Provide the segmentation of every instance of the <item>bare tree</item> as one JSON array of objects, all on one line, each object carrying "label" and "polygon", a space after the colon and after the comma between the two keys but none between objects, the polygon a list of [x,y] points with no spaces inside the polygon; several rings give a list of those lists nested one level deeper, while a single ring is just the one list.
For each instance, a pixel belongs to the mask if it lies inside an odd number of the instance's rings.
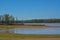
[{"label": "bare tree", "polygon": [[[3,20],[5,25],[13,24],[11,23],[14,21],[14,17],[13,16],[8,14],[4,14],[2,17],[2,21]],[[9,28],[11,27],[6,27],[6,32],[9,33]]]},{"label": "bare tree", "polygon": [[2,24],[2,15],[0,15],[0,24]]},{"label": "bare tree", "polygon": [[14,17],[13,16],[8,14],[4,14],[3,17],[3,19],[6,25],[11,24],[12,24],[13,20],[14,22]]}]

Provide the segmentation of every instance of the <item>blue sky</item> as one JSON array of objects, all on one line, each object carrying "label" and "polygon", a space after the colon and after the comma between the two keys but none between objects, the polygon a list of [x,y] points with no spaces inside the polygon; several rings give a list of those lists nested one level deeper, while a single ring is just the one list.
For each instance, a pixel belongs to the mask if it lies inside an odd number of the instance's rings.
[{"label": "blue sky", "polygon": [[18,17],[18,19],[25,19],[23,20],[28,19],[41,19],[45,18],[43,19],[48,18],[60,18],[60,0],[0,0],[0,15],[3,14],[7,13],[14,16],[14,17]]}]

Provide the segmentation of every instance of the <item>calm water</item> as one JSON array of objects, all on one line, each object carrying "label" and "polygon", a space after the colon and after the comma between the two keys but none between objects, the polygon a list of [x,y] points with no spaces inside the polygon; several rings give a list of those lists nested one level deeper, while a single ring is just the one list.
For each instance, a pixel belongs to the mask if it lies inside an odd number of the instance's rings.
[{"label": "calm water", "polygon": [[47,26],[60,26],[60,23],[56,23],[54,24],[50,23],[52,24],[46,23]]},{"label": "calm water", "polygon": [[60,26],[60,23],[23,23],[26,25],[31,25],[38,24],[36,25],[44,24],[48,26]]},{"label": "calm water", "polygon": [[14,33],[21,34],[60,34],[60,28],[16,28],[14,29],[10,29],[10,31],[13,30]]},{"label": "calm water", "polygon": [[[60,28],[13,28],[15,29],[9,29],[8,31],[12,33],[21,34],[60,34]],[[58,27],[59,26],[60,27],[60,23],[50,24],[52,23],[42,23],[42,24],[46,24],[48,26],[57,26]],[[0,32],[6,32],[6,30],[0,30]],[[27,24],[32,25],[30,23]],[[37,24],[36,23],[33,23],[33,24]],[[38,24],[39,24],[41,23],[37,23]],[[25,25],[27,25],[26,23]]]}]

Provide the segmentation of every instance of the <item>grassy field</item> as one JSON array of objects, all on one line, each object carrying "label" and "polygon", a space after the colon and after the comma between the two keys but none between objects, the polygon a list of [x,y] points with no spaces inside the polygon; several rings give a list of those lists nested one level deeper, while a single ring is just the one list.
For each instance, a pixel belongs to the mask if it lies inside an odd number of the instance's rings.
[{"label": "grassy field", "polygon": [[60,34],[18,34],[6,33],[0,33],[0,40],[60,40]]},{"label": "grassy field", "polygon": [[12,37],[17,38],[60,38],[60,34],[20,34],[8,33],[0,33],[0,37],[5,37],[14,38]]}]

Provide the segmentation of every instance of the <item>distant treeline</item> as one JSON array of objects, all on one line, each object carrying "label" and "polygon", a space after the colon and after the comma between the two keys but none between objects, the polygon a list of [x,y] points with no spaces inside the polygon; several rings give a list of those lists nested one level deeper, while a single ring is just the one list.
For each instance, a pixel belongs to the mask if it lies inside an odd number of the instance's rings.
[{"label": "distant treeline", "polygon": [[11,15],[7,14],[2,14],[4,15],[0,15],[0,24],[6,24],[4,25],[13,24],[18,24],[31,23],[60,23],[60,19],[38,19],[26,20],[17,20],[17,17],[15,20],[15,17]]},{"label": "distant treeline", "polygon": [[[60,23],[60,19],[34,19],[32,20],[25,20],[21,21],[23,20],[17,21],[19,20],[13,21],[8,21],[8,24],[18,24],[29,23]],[[0,21],[0,24],[5,24],[5,21]]]},{"label": "distant treeline", "polygon": [[60,23],[60,19],[34,19],[32,20],[25,20],[24,23]]}]

